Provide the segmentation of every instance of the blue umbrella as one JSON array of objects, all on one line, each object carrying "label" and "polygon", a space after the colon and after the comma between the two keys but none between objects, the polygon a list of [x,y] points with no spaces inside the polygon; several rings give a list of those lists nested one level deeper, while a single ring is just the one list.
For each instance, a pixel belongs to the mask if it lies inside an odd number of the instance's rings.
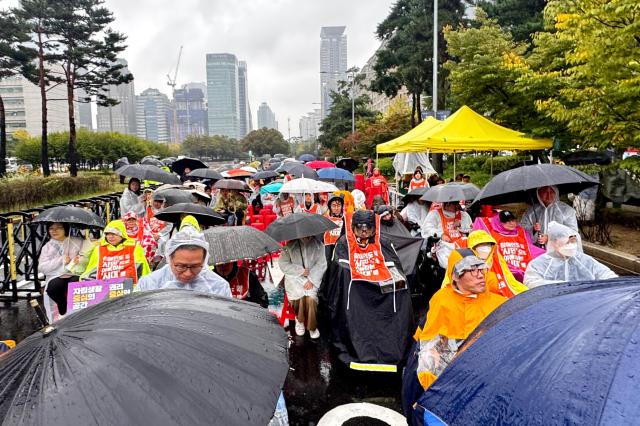
[{"label": "blue umbrella", "polygon": [[281,187],[282,187],[283,183],[281,182],[274,182],[260,188],[260,194],[265,195],[263,194],[272,193],[279,193]]},{"label": "blue umbrella", "polygon": [[317,171],[318,175],[321,180],[330,181],[334,181],[355,182],[355,178],[352,173],[344,169],[338,168],[325,168]]},{"label": "blue umbrella", "polygon": [[307,162],[316,160],[316,158],[314,155],[310,154],[302,154],[298,159],[303,162]]},{"label": "blue umbrella", "polygon": [[418,423],[458,425],[481,424],[498,424],[521,425],[538,424],[623,425],[636,423],[640,415],[640,393],[638,387],[640,364],[640,280],[637,276],[611,280],[547,285],[530,290],[506,302],[479,325],[461,348],[457,357],[418,401],[414,415]]}]

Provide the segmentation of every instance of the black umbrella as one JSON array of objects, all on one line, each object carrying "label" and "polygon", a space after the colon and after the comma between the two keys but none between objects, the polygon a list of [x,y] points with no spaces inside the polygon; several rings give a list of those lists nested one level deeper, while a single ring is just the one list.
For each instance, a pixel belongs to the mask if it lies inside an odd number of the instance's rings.
[{"label": "black umbrella", "polygon": [[308,162],[316,160],[316,158],[314,155],[310,154],[303,154],[297,159],[300,161],[304,162]]},{"label": "black umbrella", "polygon": [[168,188],[154,191],[153,196],[153,200],[160,201],[158,200],[164,201],[166,207],[181,203],[193,203],[197,200],[194,195],[185,189],[186,190],[175,188]]},{"label": "black umbrella", "polygon": [[280,175],[274,171],[259,171],[251,176],[251,179],[255,180],[266,179],[271,179],[276,178]]},{"label": "black umbrella", "polygon": [[47,334],[37,331],[0,359],[0,409],[3,424],[94,425],[116,425],[221,424],[228,425],[267,424],[272,416],[288,370],[286,334],[268,311],[254,304],[185,290],[161,290],[138,293],[104,302],[73,314],[55,324],[55,329]]},{"label": "black umbrella", "polygon": [[213,210],[209,207],[189,202],[183,202],[181,203],[174,204],[156,213],[155,217],[160,220],[176,224],[180,223],[183,215],[192,215],[197,220],[200,225],[207,226],[213,226],[222,224],[226,222],[223,216]]},{"label": "black umbrella", "polygon": [[168,157],[160,160],[165,166],[170,166],[174,161],[175,163],[176,159],[175,157]]},{"label": "black umbrella", "polygon": [[156,166],[150,165],[132,164],[134,165],[126,165],[116,170],[115,173],[122,176],[133,177],[143,180],[147,180],[171,184],[180,184],[180,179],[176,176],[163,170]]},{"label": "black umbrella", "polygon": [[203,168],[207,168],[207,165],[200,160],[193,158],[186,157],[177,160],[172,163],[171,167],[173,172],[174,172],[181,176],[184,174],[184,169],[188,168],[192,170]]},{"label": "black umbrella", "polygon": [[189,177],[193,177],[202,179],[215,180],[220,180],[225,178],[218,171],[206,168],[201,168],[192,171],[186,175]]},{"label": "black umbrella", "polygon": [[242,191],[247,192],[252,192],[245,183],[237,180],[229,179],[223,179],[218,181],[214,184],[214,188],[219,189],[225,189]]},{"label": "black umbrella", "polygon": [[287,173],[297,178],[301,178],[301,177],[318,180],[319,178],[318,173],[313,169],[307,166],[300,164],[296,164],[295,166],[291,167],[287,171]]},{"label": "black umbrella", "polygon": [[162,167],[166,165],[160,160],[156,158],[148,156],[143,158],[140,162],[140,164],[147,165],[152,165],[160,167]]},{"label": "black umbrella", "polygon": [[349,171],[353,173],[358,167],[359,164],[358,161],[351,158],[341,158],[335,163],[336,167],[344,169]]},{"label": "black umbrella", "polygon": [[298,167],[302,165],[303,164],[297,161],[288,161],[281,163],[281,164],[277,171],[281,172],[285,172],[289,173],[289,170]]},{"label": "black umbrella", "polygon": [[561,193],[578,193],[587,188],[598,185],[597,179],[571,167],[551,164],[537,164],[517,168],[500,173],[488,182],[473,201],[485,204],[499,204],[521,202],[530,202],[536,199],[535,189],[545,186],[557,186]]},{"label": "black umbrella", "polygon": [[320,235],[327,231],[338,227],[334,222],[321,215],[310,213],[295,213],[279,219],[272,223],[266,228],[265,232],[274,239],[278,241],[286,241],[303,238],[303,237]]},{"label": "black umbrella", "polygon": [[70,206],[60,206],[45,210],[36,217],[32,222],[55,223],[53,222],[72,224],[79,227],[88,227],[103,228],[105,225],[101,218],[94,213],[78,207]]},{"label": "black umbrella", "polygon": [[428,189],[420,199],[425,201],[442,203],[447,202],[457,202],[465,200],[465,193],[461,184],[451,182],[446,184],[437,185]]},{"label": "black umbrella", "polygon": [[217,227],[206,230],[204,234],[209,244],[209,263],[213,265],[217,264],[221,264],[243,260],[256,260],[268,254],[277,252],[281,250],[282,246],[276,241],[268,235],[250,226],[237,226],[233,227]]},{"label": "black umbrella", "polygon": [[422,197],[422,196],[431,188],[426,186],[424,187],[417,188],[407,193],[402,199],[405,203],[411,198],[417,197],[418,198]]},{"label": "black umbrella", "polygon": [[276,171],[282,164],[281,162],[277,161],[273,162],[270,162],[268,167],[267,170],[272,171]]}]

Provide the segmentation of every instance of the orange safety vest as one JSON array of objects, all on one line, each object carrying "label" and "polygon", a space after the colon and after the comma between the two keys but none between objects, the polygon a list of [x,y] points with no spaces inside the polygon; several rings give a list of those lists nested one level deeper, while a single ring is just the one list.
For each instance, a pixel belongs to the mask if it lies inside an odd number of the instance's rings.
[{"label": "orange safety vest", "polygon": [[524,228],[519,227],[516,235],[505,235],[500,233],[493,229],[488,218],[483,217],[481,220],[496,241],[498,250],[507,264],[520,270],[525,271],[532,257],[528,242],[526,237]]},{"label": "orange safety vest", "polygon": [[311,213],[318,213],[319,208],[319,204],[315,203],[314,203],[310,209],[306,209],[305,205],[303,202],[301,205],[300,203],[300,207],[304,212]]},{"label": "orange safety vest", "polygon": [[424,178],[418,181],[417,181],[413,179],[410,182],[409,187],[409,191],[427,186],[427,182]]},{"label": "orange safety vest", "polygon": [[335,223],[338,227],[324,233],[324,246],[331,245],[335,245],[341,234],[344,221],[344,218],[338,217],[327,216],[331,221]]},{"label": "orange safety vest", "polygon": [[294,202],[293,198],[289,198],[288,200],[284,201],[280,200],[279,206],[281,211],[282,217],[285,217],[293,213],[294,209]]},{"label": "orange safety vest", "polygon": [[242,267],[238,267],[237,272],[234,278],[229,281],[231,291],[233,298],[244,300],[248,296],[249,288],[249,270]]},{"label": "orange safety vest", "polygon": [[120,278],[124,277],[133,279],[134,283],[137,283],[137,271],[134,254],[136,245],[126,245],[121,249],[117,251],[110,251],[106,245],[100,245],[99,250],[98,265],[96,279],[103,280],[115,278]]},{"label": "orange safety vest", "polygon": [[352,215],[345,216],[346,226],[346,236],[349,252],[349,263],[351,271],[351,281],[358,280],[373,282],[382,282],[392,280],[392,275],[388,267],[386,266],[380,243],[380,216],[376,215],[376,231],[374,243],[369,243],[366,248],[362,248],[356,243],[356,238],[351,228]]},{"label": "orange safety vest", "polygon": [[443,231],[443,235],[448,236],[452,243],[461,248],[466,247],[466,240],[465,236],[461,233],[458,227],[461,221],[461,212],[457,211],[454,218],[447,218],[441,208],[437,211],[440,216]]},{"label": "orange safety vest", "polygon": [[503,296],[507,298],[511,298],[516,295],[511,289],[508,284],[504,273],[498,257],[498,254],[494,252],[491,270],[494,273],[497,280],[497,289],[490,289],[490,290]]}]

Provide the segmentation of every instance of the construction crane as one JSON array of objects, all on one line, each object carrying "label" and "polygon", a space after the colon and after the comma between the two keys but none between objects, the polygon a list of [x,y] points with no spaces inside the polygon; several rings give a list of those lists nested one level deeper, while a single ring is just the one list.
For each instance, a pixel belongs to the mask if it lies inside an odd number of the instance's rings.
[{"label": "construction crane", "polygon": [[166,75],[168,80],[167,84],[172,87],[172,95],[174,103],[173,114],[174,143],[179,143],[179,136],[177,118],[177,104],[175,96],[176,84],[178,72],[180,64],[183,47],[181,44],[179,51],[178,57],[172,79],[170,72]]}]

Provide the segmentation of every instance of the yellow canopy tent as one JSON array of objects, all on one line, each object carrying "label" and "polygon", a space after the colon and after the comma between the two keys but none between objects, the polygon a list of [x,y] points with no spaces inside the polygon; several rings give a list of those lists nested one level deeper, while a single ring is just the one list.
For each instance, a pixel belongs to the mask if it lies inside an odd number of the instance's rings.
[{"label": "yellow canopy tent", "polygon": [[[533,150],[546,149],[552,147],[552,141],[548,139],[535,139],[526,137],[523,133],[506,128],[496,124],[464,105],[457,111],[445,120],[434,126],[425,132],[416,133],[408,138],[406,136],[417,128],[392,141],[377,145],[377,153],[422,152],[428,151],[435,152],[493,151],[508,150]],[[395,141],[404,138],[399,142]]]},{"label": "yellow canopy tent", "polygon": [[425,134],[436,126],[442,123],[441,121],[429,116],[418,125],[404,134],[390,141],[377,145],[377,153],[395,153],[401,151],[395,151],[395,149],[410,140],[418,138]]}]

